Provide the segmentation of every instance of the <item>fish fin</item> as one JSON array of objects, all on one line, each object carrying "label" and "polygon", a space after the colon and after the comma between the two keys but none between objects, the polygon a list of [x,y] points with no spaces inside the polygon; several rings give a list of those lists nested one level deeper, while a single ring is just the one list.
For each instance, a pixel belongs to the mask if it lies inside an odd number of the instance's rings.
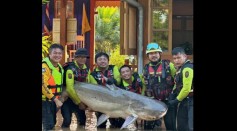
[{"label": "fish fin", "polygon": [[105,86],[110,90],[116,90],[116,87],[113,83],[112,85],[106,84]]},{"label": "fish fin", "polygon": [[124,127],[125,128],[136,120],[138,117],[138,116],[134,114],[132,115],[127,117],[125,121],[120,129],[121,131]]},{"label": "fish fin", "polygon": [[109,117],[108,115],[104,114],[102,114],[99,118],[97,122],[97,126],[101,125],[102,123],[106,121]]}]

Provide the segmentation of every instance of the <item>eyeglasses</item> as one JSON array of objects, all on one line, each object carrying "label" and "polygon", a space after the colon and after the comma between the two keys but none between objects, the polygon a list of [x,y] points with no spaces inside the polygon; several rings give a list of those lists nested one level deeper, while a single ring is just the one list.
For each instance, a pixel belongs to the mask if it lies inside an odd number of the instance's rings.
[{"label": "eyeglasses", "polygon": [[157,44],[153,43],[152,43],[147,46],[147,50],[156,49],[160,48],[159,47]]}]

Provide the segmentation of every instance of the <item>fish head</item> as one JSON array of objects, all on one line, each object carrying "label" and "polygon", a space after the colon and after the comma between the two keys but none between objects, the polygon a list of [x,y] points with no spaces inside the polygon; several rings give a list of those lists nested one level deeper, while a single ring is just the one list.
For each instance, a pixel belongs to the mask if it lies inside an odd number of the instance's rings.
[{"label": "fish head", "polygon": [[149,102],[145,105],[147,106],[142,107],[142,108],[138,115],[139,115],[140,118],[144,120],[151,121],[156,120],[161,118],[166,114],[168,109],[165,103],[164,103],[160,101],[156,101],[156,100],[153,102]]}]

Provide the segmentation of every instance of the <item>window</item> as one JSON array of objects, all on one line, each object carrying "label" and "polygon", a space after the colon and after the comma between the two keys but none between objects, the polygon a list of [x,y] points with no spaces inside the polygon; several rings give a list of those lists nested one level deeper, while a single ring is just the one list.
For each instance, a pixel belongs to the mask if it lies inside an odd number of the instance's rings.
[{"label": "window", "polygon": [[183,47],[187,54],[189,55],[193,55],[193,0],[174,0],[172,4],[172,44],[172,48],[179,47],[177,46]]},{"label": "window", "polygon": [[60,0],[56,0],[55,3],[55,18],[60,18],[60,10],[61,4]]},{"label": "window", "polygon": [[120,7],[120,54],[125,55],[137,55],[137,31],[138,33],[137,26],[137,8],[131,5],[126,2],[121,2]]},{"label": "window", "polygon": [[[74,8],[73,10],[74,6],[74,0],[67,0],[66,7],[66,18],[74,18]],[[55,18],[60,18],[60,12],[61,4],[61,0],[55,0]]]},{"label": "window", "polygon": [[74,15],[73,7],[74,9],[74,5],[73,2],[75,1],[69,0],[67,1],[66,10],[66,18],[74,18],[74,17],[73,13]]},{"label": "window", "polygon": [[151,0],[151,27],[150,25],[151,31],[150,42],[157,42],[161,47],[164,53],[168,53],[171,54],[172,44],[172,11],[171,13],[172,5],[172,0]]}]

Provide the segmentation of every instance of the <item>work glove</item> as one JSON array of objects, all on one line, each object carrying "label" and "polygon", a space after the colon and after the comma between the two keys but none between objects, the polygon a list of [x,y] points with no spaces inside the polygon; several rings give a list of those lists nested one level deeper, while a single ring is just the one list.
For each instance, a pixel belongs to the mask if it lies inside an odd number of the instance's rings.
[{"label": "work glove", "polygon": [[108,79],[106,83],[110,85],[114,84],[114,82],[113,78],[108,78]]},{"label": "work glove", "polygon": [[170,106],[177,106],[180,101],[176,98],[173,100],[169,100],[168,103]]},{"label": "work glove", "polygon": [[108,78],[104,76],[104,78],[107,84],[110,85],[115,84],[115,80],[112,78]]},{"label": "work glove", "polygon": [[176,93],[171,93],[170,95],[169,93],[168,99],[169,101],[172,100],[176,99],[177,95]]}]

